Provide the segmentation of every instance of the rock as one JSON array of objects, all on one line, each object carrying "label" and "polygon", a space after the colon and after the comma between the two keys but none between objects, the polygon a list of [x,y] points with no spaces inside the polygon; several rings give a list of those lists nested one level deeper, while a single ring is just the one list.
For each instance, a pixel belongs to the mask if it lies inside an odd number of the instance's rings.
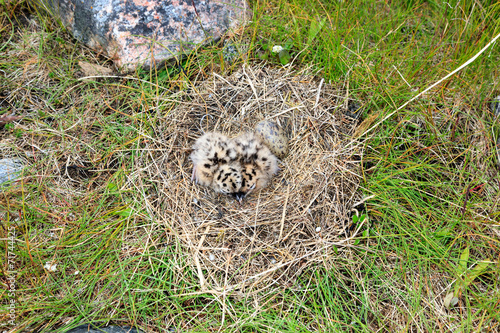
[{"label": "rock", "polygon": [[1,117],[0,115],[0,129],[4,127],[4,125],[5,125],[14,121],[16,121],[22,119],[22,117],[20,116],[15,116],[9,115],[11,116],[6,115],[2,115]]},{"label": "rock", "polygon": [[492,102],[491,100],[490,107],[491,109],[494,114],[495,117],[498,117],[500,114],[500,96],[498,96],[494,98]]},{"label": "rock", "polygon": [[455,297],[453,292],[451,292],[446,295],[446,296],[443,303],[445,307],[449,309],[457,305],[459,300],[457,299],[459,298]]},{"label": "rock", "polygon": [[21,172],[24,167],[24,165],[21,159],[13,158],[5,158],[0,160],[0,190],[8,182],[16,180],[19,176]]},{"label": "rock", "polygon": [[219,39],[226,31],[245,23],[247,16],[248,6],[245,0],[212,1],[208,0],[40,0],[33,3],[42,3],[45,8],[54,15],[60,18],[69,31],[80,41],[99,52],[103,51],[114,60],[117,66],[125,70],[131,70],[140,65],[148,68],[152,63],[152,59],[156,64],[192,50],[201,44],[206,44]]},{"label": "rock", "polygon": [[352,100],[349,100],[348,102],[347,109],[345,113],[347,116],[355,120],[359,119],[362,113],[361,106],[356,102]]},{"label": "rock", "polygon": [[84,324],[72,329],[66,332],[69,333],[104,333],[102,332],[109,333],[142,333],[142,331],[136,329],[129,326],[116,326],[110,325],[112,326],[101,327],[95,326],[91,324]]},{"label": "rock", "polygon": [[96,64],[92,64],[87,62],[79,61],[78,63],[83,72],[85,76],[108,76],[113,74],[113,71],[110,69]]}]

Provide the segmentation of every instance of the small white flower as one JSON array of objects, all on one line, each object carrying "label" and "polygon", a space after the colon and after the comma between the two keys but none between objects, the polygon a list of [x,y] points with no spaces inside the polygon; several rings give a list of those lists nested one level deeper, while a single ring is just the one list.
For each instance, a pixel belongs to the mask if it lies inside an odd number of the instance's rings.
[{"label": "small white flower", "polygon": [[317,231],[315,232],[320,232],[321,231],[321,227],[317,227],[315,230]]},{"label": "small white flower", "polygon": [[215,260],[215,256],[212,254],[210,254],[209,257],[210,261],[214,261]]},{"label": "small white flower", "polygon": [[57,269],[57,264],[53,264],[49,262],[47,262],[44,266],[45,269],[50,272],[55,272]]},{"label": "small white flower", "polygon": [[273,45],[272,52],[274,53],[278,53],[282,51],[283,49],[283,47],[279,45],[275,45],[274,47]]},{"label": "small white flower", "polygon": [[79,271],[77,269],[74,273],[74,275],[78,275],[79,273]]}]

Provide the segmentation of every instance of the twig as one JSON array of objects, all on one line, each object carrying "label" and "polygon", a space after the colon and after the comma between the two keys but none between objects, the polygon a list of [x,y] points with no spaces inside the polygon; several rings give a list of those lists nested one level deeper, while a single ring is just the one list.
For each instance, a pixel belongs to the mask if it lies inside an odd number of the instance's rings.
[{"label": "twig", "polygon": [[322,78],[318,87],[318,90],[315,103],[313,107],[313,110],[316,109],[317,106],[319,102],[321,91],[322,86],[324,82],[324,78]]},{"label": "twig", "polygon": [[275,114],[266,118],[266,120],[269,120],[275,118],[288,112],[293,110],[301,108],[305,108],[305,106],[303,105],[299,105],[285,110],[277,114]]},{"label": "twig", "polygon": [[200,281],[200,287],[202,290],[205,289],[205,285],[206,281],[202,270],[198,255],[199,253],[199,249],[201,248],[207,234],[210,229],[210,225],[209,224],[205,230],[205,231],[200,240],[198,247],[195,251],[194,256],[194,260],[197,267],[199,279]]},{"label": "twig", "polygon": [[251,80],[250,76],[246,73],[245,69],[246,65],[243,65],[242,68],[243,72],[247,78],[247,79],[252,90],[256,99],[256,103],[257,102],[259,101],[259,97],[255,88]]},{"label": "twig", "polygon": [[405,107],[410,103],[421,96],[441,83],[457,73],[458,72],[469,65],[473,62],[486,50],[500,38],[500,34],[497,34],[490,42],[471,58],[464,63],[453,71],[424,90],[409,100],[399,107],[394,111],[390,113],[386,116],[380,121],[364,132],[364,134],[367,134],[391,117],[396,113],[401,110]]},{"label": "twig", "polygon": [[409,88],[413,88],[411,86],[403,76],[400,72],[395,65],[392,65],[392,66],[396,71],[403,81],[407,84]]},{"label": "twig", "polygon": [[287,192],[284,205],[283,208],[281,223],[280,228],[279,240],[281,241],[283,233],[284,228],[284,224],[285,220],[287,206],[289,197],[290,190],[290,186],[291,185],[287,186]]}]

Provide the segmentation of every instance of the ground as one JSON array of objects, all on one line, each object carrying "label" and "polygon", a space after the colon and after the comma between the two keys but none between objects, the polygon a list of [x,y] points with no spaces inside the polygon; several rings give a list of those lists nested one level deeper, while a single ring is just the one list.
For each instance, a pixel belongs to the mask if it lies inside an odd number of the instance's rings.
[{"label": "ground", "polygon": [[[278,332],[310,331],[395,332],[499,332],[500,232],[499,228],[498,121],[490,106],[499,90],[498,4],[493,1],[341,1],[251,1],[252,23],[228,36],[226,42],[199,49],[167,67],[140,70],[123,76],[88,78],[88,63],[118,71],[110,60],[78,43],[49,17],[30,8],[25,1],[0,1],[0,115],[22,116],[0,129],[0,158],[21,158],[27,166],[19,182],[1,192],[2,248],[2,331],[65,331],[83,323],[124,324],[152,332],[171,331]],[[290,133],[291,154],[281,162],[282,169],[270,186],[241,205],[190,182],[189,146],[202,132],[215,128],[232,135],[278,113],[275,119]]]}]

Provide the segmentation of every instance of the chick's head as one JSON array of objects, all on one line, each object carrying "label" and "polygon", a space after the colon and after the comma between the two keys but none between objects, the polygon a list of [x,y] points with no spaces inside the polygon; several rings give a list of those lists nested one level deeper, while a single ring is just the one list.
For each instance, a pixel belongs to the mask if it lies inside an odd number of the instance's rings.
[{"label": "chick's head", "polygon": [[215,191],[225,194],[232,194],[237,193],[240,191],[242,184],[242,177],[240,164],[234,163],[220,165],[219,167],[215,172],[213,180],[212,187]]},{"label": "chick's head", "polygon": [[242,184],[239,192],[240,196],[244,197],[252,191],[257,190],[264,188],[267,184],[269,180],[268,175],[258,167],[252,164],[247,164],[242,167]]}]

